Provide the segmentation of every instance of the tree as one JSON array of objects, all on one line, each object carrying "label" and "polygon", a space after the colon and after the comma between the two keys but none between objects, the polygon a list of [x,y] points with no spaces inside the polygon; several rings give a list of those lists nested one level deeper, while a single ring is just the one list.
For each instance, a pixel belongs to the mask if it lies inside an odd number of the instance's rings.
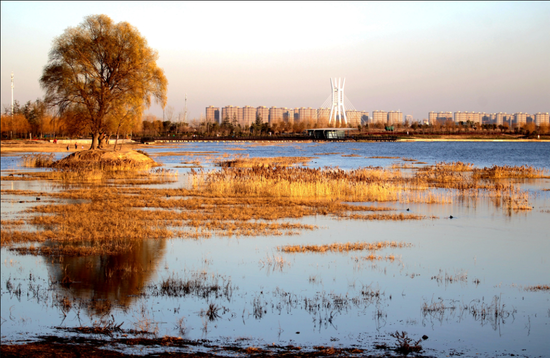
[{"label": "tree", "polygon": [[45,100],[49,105],[57,107],[60,113],[70,110],[80,113],[80,120],[88,126],[92,134],[91,150],[100,147],[100,141],[108,127],[108,118],[120,112],[128,113],[128,107],[132,107],[130,112],[142,114],[143,109],[150,106],[152,96],[164,108],[166,101],[167,81],[161,68],[157,67],[158,53],[147,45],[147,41],[140,34],[136,28],[125,22],[115,24],[107,15],[93,15],[87,17],[77,28],[67,28],[62,35],[56,38],[40,81],[42,88],[46,90]]}]

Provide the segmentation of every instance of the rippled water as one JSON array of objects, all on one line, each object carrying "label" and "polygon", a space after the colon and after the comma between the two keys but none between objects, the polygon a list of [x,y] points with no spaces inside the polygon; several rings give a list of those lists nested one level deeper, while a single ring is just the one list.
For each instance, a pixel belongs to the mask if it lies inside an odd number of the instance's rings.
[{"label": "rippled water", "polygon": [[[338,220],[328,217],[310,217],[301,221],[320,227],[296,236],[254,237],[215,237],[198,240],[146,240],[127,255],[98,258],[69,258],[59,265],[44,258],[17,255],[2,248],[2,339],[17,339],[44,333],[60,333],[52,327],[90,325],[107,314],[128,328],[147,320],[158,326],[158,335],[181,335],[176,325],[183,316],[187,338],[242,342],[247,345],[278,343],[301,345],[357,346],[373,350],[375,342],[395,342],[388,334],[397,331],[407,331],[411,338],[430,337],[421,343],[427,354],[442,356],[455,352],[492,356],[512,353],[529,356],[547,356],[550,351],[550,293],[527,291],[528,286],[550,284],[550,199],[550,179],[523,181],[519,184],[530,191],[531,211],[508,214],[487,200],[430,205],[422,204],[387,204],[399,212],[435,215],[439,219],[403,222]],[[146,148],[151,156],[167,152],[202,152],[200,158],[211,160],[203,167],[213,169],[212,161],[226,153],[261,157],[290,156],[314,157],[308,165],[313,167],[336,166],[346,169],[368,166],[388,166],[408,158],[428,163],[460,161],[480,167],[496,165],[526,165],[550,169],[550,143],[450,142],[416,142],[410,143],[287,143],[280,145],[205,143]],[[377,255],[395,255],[395,260],[368,261],[361,258],[367,253],[283,254],[276,247],[287,244],[325,244],[337,242],[400,241],[411,243],[411,247],[382,249]],[[197,278],[226,288],[217,292],[190,294],[183,297],[158,296],[160,282],[168,277]],[[19,203],[18,198],[2,195],[2,219],[17,217],[22,209],[36,203]],[[180,172],[179,181],[171,186],[184,186],[187,169],[180,163],[197,157],[157,156],[166,166]],[[53,303],[56,294],[79,298],[89,303],[80,309],[74,306],[67,312]],[[16,189],[54,190],[51,183],[15,182]],[[202,314],[212,303],[220,307],[218,320],[208,321]],[[18,169],[16,157],[8,162],[2,157],[2,172]],[[67,287],[49,283],[61,280],[68,275],[75,283]],[[2,189],[12,189],[12,182],[2,181]],[[397,157],[392,159],[372,158],[376,156]],[[13,294],[20,284],[21,295]]]}]

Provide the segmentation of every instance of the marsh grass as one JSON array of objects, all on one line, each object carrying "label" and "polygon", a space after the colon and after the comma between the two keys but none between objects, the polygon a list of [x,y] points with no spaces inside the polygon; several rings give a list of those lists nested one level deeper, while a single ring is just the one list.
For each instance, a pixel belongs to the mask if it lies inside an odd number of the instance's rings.
[{"label": "marsh grass", "polygon": [[[253,167],[223,167],[217,171],[191,170],[189,189],[159,189],[132,187],[137,185],[169,182],[176,179],[176,173],[160,168],[146,171],[124,170],[93,170],[72,168],[29,174],[35,178],[60,180],[64,183],[83,183],[82,187],[59,192],[39,193],[41,197],[57,199],[58,203],[43,203],[28,210],[25,223],[2,221],[1,243],[20,253],[36,255],[68,256],[83,256],[124,253],[130,250],[143,239],[164,239],[177,237],[194,239],[209,238],[214,235],[231,237],[269,235],[274,236],[298,234],[304,230],[315,230],[316,226],[284,221],[319,215],[340,219],[359,220],[386,220],[399,221],[428,219],[421,215],[399,212],[387,207],[350,204],[354,202],[382,202],[447,204],[457,200],[476,200],[484,196],[511,215],[517,211],[531,210],[528,193],[520,189],[518,185],[505,185],[490,178],[480,178],[472,175],[471,165],[460,163],[440,163],[417,170],[414,176],[404,176],[401,170],[367,167],[351,170],[335,168],[314,168],[273,165],[274,158],[246,159]],[[37,195],[33,192],[2,190],[2,194]],[[285,159],[289,165],[304,160],[304,156]],[[532,170],[525,168],[519,172],[530,174]],[[78,199],[80,203],[64,203],[69,200]],[[126,187],[106,186],[118,183]],[[269,165],[258,165],[264,159]]]},{"label": "marsh grass", "polygon": [[278,246],[277,250],[287,253],[296,253],[313,252],[317,253],[334,252],[365,251],[363,250],[374,251],[389,247],[394,248],[410,247],[413,245],[409,243],[390,241],[380,241],[373,243],[362,242],[354,243],[336,243],[321,245],[292,245]]},{"label": "marsh grass", "polygon": [[54,162],[55,155],[52,153],[48,154],[36,153],[24,155],[22,157],[24,167],[50,167]]},{"label": "marsh grass", "polygon": [[493,179],[514,178],[518,179],[535,178],[549,178],[548,170],[536,168],[528,166],[499,166],[495,165],[491,167],[486,167],[482,169],[473,169],[473,178]]},{"label": "marsh grass", "polygon": [[298,164],[306,165],[313,158],[309,157],[257,157],[251,158],[248,156],[238,156],[231,159],[224,160],[220,160],[214,163],[218,166],[225,168],[229,167],[238,168],[250,168],[258,166],[264,167],[285,166],[292,166]]},{"label": "marsh grass", "polygon": [[184,297],[189,295],[202,298],[224,298],[230,301],[235,287],[232,283],[230,278],[217,274],[210,274],[205,271],[194,271],[187,274],[190,277],[181,278],[174,275],[162,280],[158,286],[154,285],[149,287],[150,291],[153,296]]}]

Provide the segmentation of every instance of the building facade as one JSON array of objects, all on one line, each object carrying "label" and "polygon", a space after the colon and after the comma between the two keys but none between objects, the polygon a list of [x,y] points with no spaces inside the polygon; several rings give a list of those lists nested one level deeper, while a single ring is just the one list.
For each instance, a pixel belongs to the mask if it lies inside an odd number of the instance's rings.
[{"label": "building facade", "polygon": [[279,108],[272,106],[269,110],[269,124],[273,124],[274,123],[283,121],[283,108]]},{"label": "building facade", "polygon": [[546,113],[539,112],[534,115],[535,123],[537,126],[544,125],[549,125],[550,123],[549,113],[548,112]]},{"label": "building facade", "polygon": [[220,111],[219,107],[209,106],[210,107],[206,107],[206,121],[211,122],[221,123],[220,116]]},{"label": "building facade", "polygon": [[372,119],[371,123],[379,123],[386,124],[387,120],[387,112],[385,111],[380,110],[376,110],[372,112]]},{"label": "building facade", "polygon": [[481,124],[481,120],[480,113],[478,112],[463,112],[459,111],[454,113],[454,119],[455,123],[459,123],[461,122],[465,123],[469,121],[475,123],[477,123]]},{"label": "building facade", "polygon": [[401,111],[392,111],[388,112],[388,117],[387,121],[388,125],[393,125],[402,124],[403,122],[403,115]]}]

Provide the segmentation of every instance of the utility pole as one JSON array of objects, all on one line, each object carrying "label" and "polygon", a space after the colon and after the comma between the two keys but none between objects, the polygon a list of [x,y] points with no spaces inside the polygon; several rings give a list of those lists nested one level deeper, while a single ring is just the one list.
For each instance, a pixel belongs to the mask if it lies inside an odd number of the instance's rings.
[{"label": "utility pole", "polygon": [[14,118],[14,98],[13,94],[14,86],[14,75],[12,71],[11,76],[11,116],[12,114],[10,133],[10,139],[12,139],[13,128]]},{"label": "utility pole", "polygon": [[185,101],[184,116],[184,123],[187,123],[187,94],[185,94]]}]

